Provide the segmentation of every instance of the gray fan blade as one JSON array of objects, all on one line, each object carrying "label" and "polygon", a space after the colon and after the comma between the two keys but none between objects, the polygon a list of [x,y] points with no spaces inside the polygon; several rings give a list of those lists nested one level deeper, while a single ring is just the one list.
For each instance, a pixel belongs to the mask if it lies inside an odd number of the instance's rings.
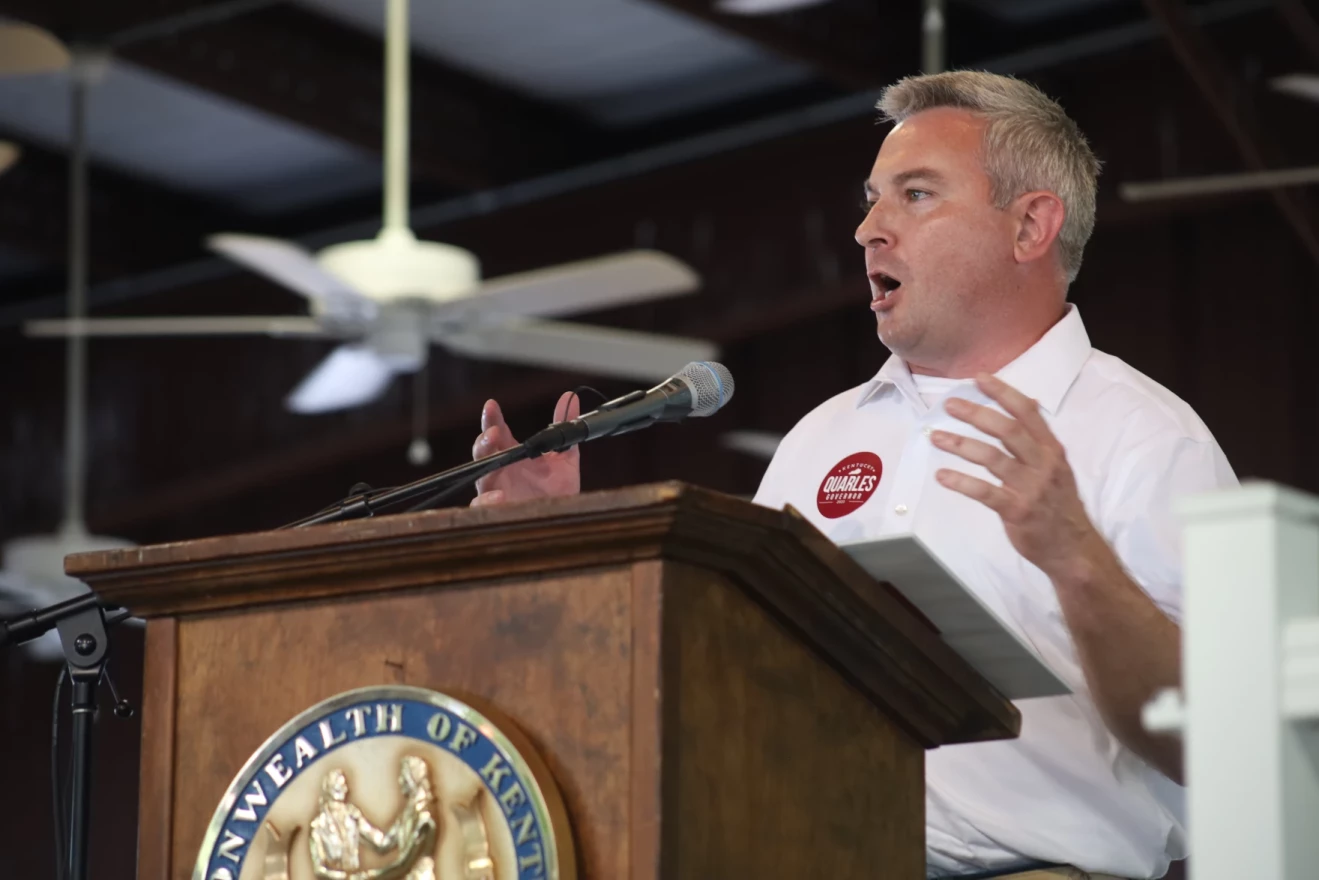
[{"label": "gray fan blade", "polygon": [[318,413],[350,408],[368,403],[378,398],[383,393],[398,370],[371,348],[358,344],[349,344],[338,347],[311,372],[286,399],[286,405],[291,411],[305,414]]},{"label": "gray fan blade", "polygon": [[293,243],[279,239],[242,234],[226,233],[209,236],[206,242],[209,248],[313,302],[321,313],[339,319],[358,321],[373,318],[376,313],[376,304],[337,276],[324,269],[310,252]]},{"label": "gray fan blade", "polygon": [[1191,197],[1246,191],[1319,184],[1319,166],[1279,170],[1237,173],[1146,182],[1119,184],[1119,195],[1124,201],[1133,202],[1149,201],[1172,198]]},{"label": "gray fan blade", "polygon": [[1275,90],[1290,94],[1294,96],[1313,101],[1319,101],[1319,75],[1298,73],[1281,76],[1273,79],[1269,82]]},{"label": "gray fan blade", "polygon": [[233,335],[308,336],[321,337],[334,334],[314,318],[297,316],[285,317],[234,316],[230,317],[176,317],[100,318],[75,320],[59,319],[27,321],[24,326],[25,334],[32,337],[99,336],[156,336]]},{"label": "gray fan blade", "polygon": [[700,285],[700,276],[682,261],[661,252],[639,250],[490,279],[473,296],[458,303],[463,306],[474,306],[481,311],[537,317],[560,316],[694,292]]},{"label": "gray fan blade", "polygon": [[580,324],[511,317],[492,325],[441,337],[437,341],[455,353],[475,358],[569,370],[644,381],[665,379],[691,361],[709,360],[718,354],[714,343],[698,339],[661,335]]},{"label": "gray fan blade", "polygon": [[726,448],[768,461],[772,459],[783,439],[783,434],[772,432],[746,429],[730,431],[721,436],[720,443]]}]

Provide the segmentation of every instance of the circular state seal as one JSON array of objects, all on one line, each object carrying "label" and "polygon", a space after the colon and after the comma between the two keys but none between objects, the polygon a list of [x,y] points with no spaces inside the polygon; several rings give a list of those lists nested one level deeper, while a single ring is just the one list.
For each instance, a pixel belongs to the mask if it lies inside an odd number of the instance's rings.
[{"label": "circular state seal", "polygon": [[571,838],[560,796],[547,770],[520,733],[509,723],[496,724],[486,715],[450,696],[419,688],[390,686],[359,689],[341,694],[308,709],[272,736],[238,773],[213,816],[194,868],[193,880],[573,880],[576,873]]}]

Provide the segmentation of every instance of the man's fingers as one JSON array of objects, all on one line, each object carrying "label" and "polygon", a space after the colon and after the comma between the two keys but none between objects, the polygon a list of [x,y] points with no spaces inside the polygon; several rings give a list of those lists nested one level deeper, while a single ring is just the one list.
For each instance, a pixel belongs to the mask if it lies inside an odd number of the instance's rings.
[{"label": "man's fingers", "polygon": [[483,407],[481,417],[481,425],[483,432],[492,427],[504,425],[505,423],[501,408],[495,399],[488,400]]},{"label": "man's fingers", "polygon": [[516,445],[514,438],[506,425],[497,425],[486,430],[475,439],[472,451],[473,460],[478,460]]},{"label": "man's fingers", "polygon": [[1015,496],[1006,489],[952,469],[938,469],[935,475],[937,480],[944,486],[981,503],[993,510],[1005,519],[1012,508]]},{"label": "man's fingers", "polygon": [[479,494],[474,498],[470,505],[472,507],[481,507],[499,504],[504,502],[505,498],[504,490],[496,489]]},{"label": "man's fingers", "polygon": [[1038,460],[1039,446],[1033,434],[1019,421],[994,409],[960,398],[951,398],[945,404],[945,410],[952,416],[977,428],[984,433],[1001,441],[1008,452],[1024,463],[1033,464]]},{"label": "man's fingers", "polygon": [[950,432],[942,431],[934,431],[931,436],[931,440],[935,446],[970,462],[981,465],[1005,483],[1010,482],[1022,472],[1023,465],[1016,459],[990,444]]},{"label": "man's fingers", "polygon": [[1007,383],[990,374],[981,374],[975,379],[981,391],[1001,405],[1008,414],[1023,424],[1038,442],[1050,441],[1054,439],[1054,435],[1040,414],[1038,403]]},{"label": "man's fingers", "polygon": [[488,400],[483,407],[481,415],[481,432],[474,441],[472,451],[472,460],[478,460],[516,444],[505,422],[501,409],[496,401]]},{"label": "man's fingers", "polygon": [[561,422],[577,418],[581,412],[580,399],[576,392],[571,391],[562,393],[555,406],[553,422]]}]

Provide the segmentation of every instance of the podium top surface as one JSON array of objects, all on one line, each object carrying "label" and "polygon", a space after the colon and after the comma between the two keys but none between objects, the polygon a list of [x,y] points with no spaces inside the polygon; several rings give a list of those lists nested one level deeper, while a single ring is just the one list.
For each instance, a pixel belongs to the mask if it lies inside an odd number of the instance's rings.
[{"label": "podium top surface", "polygon": [[503,506],[427,511],[295,529],[222,536],[158,545],[75,554],[66,558],[66,573],[89,584],[103,599],[143,617],[176,617],[253,607],[561,573],[659,559],[719,571],[738,584],[854,682],[878,696],[903,691],[922,705],[901,707],[904,712],[932,713],[926,743],[937,744],[1013,735],[1020,727],[1019,712],[942,640],[934,626],[893,588],[878,581],[792,508],[777,512],[724,494],[679,483],[662,483]]}]

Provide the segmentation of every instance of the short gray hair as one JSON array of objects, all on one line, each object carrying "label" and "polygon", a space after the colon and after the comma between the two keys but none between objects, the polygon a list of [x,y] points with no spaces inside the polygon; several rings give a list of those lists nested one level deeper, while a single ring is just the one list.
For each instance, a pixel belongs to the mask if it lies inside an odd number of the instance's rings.
[{"label": "short gray hair", "polygon": [[942,107],[966,109],[988,119],[982,147],[981,161],[991,182],[993,203],[1001,210],[1026,191],[1046,190],[1058,195],[1066,210],[1059,236],[1060,260],[1070,282],[1076,278],[1081,265],[1083,251],[1095,225],[1097,180],[1101,165],[1078,126],[1057,103],[1031,84],[1011,77],[976,71],[955,71],[905,78],[884,90],[877,106],[887,121],[900,122],[922,111]]}]

